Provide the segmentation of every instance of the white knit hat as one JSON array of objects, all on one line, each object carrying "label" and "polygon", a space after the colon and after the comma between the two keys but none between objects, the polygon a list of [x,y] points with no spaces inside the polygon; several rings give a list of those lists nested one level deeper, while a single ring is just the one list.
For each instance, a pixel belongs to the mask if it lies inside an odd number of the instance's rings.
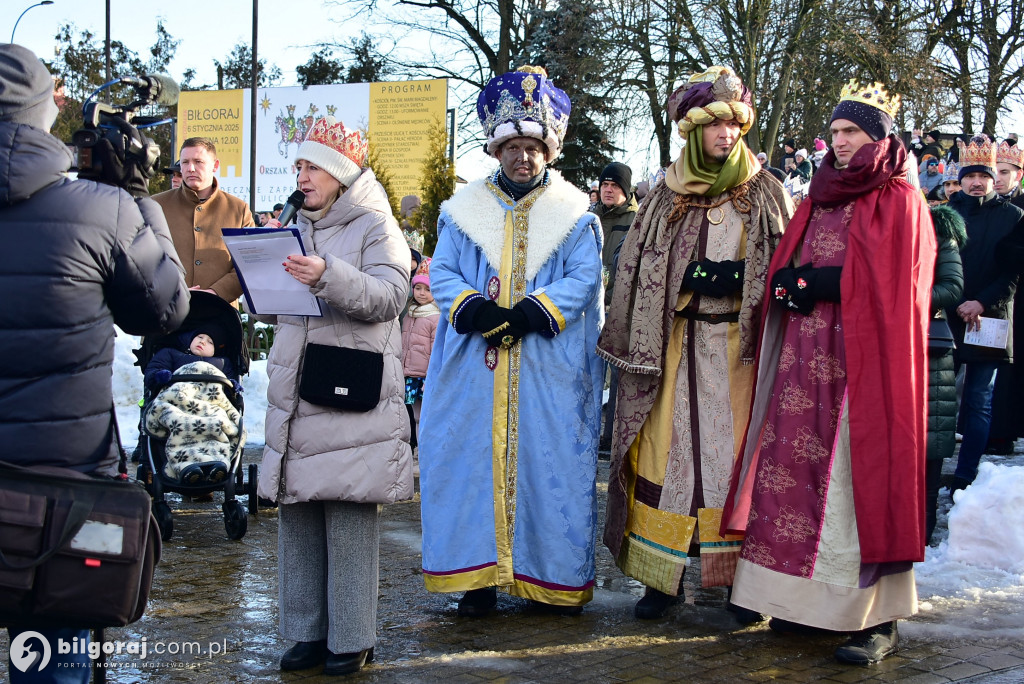
[{"label": "white knit hat", "polygon": [[807,148],[801,148],[794,153],[794,157],[799,156],[805,159],[805,161],[808,157],[808,153],[806,149]]},{"label": "white knit hat", "polygon": [[294,161],[305,160],[323,169],[347,188],[351,186],[360,175],[366,158],[368,146],[359,131],[349,131],[342,122],[336,120],[329,115],[316,121],[300,146]]}]

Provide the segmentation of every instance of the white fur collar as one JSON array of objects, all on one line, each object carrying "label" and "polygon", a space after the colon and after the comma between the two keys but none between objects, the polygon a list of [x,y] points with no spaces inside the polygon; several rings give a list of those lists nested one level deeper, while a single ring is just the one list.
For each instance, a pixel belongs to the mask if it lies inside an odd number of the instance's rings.
[{"label": "white fur collar", "polygon": [[[546,262],[565,241],[589,206],[588,196],[568,183],[555,169],[549,169],[550,181],[540,198],[534,204],[529,216],[526,279],[531,281]],[[488,262],[495,270],[499,270],[505,238],[505,219],[508,210],[487,187],[487,179],[480,179],[469,184],[441,205],[441,210],[449,215],[458,228],[479,246]]]}]

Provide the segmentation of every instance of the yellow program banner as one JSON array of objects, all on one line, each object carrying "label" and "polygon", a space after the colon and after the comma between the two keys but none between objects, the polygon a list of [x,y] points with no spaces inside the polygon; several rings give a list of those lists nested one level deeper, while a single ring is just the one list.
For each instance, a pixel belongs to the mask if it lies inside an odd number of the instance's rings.
[{"label": "yellow program banner", "polygon": [[400,198],[409,194],[420,195],[420,181],[423,162],[429,148],[429,132],[436,122],[446,125],[448,88],[446,79],[433,79],[370,83],[369,132],[374,145],[379,150],[382,162],[391,175],[393,190]]},{"label": "yellow program banner", "polygon": [[[206,137],[214,142],[220,162],[219,178],[240,178],[248,169],[248,164],[243,165],[243,145],[247,131],[245,97],[247,90],[224,90],[220,91],[186,91],[181,93],[179,99],[176,137],[178,148],[189,137]],[[173,157],[177,159],[179,150],[174,150]]]}]

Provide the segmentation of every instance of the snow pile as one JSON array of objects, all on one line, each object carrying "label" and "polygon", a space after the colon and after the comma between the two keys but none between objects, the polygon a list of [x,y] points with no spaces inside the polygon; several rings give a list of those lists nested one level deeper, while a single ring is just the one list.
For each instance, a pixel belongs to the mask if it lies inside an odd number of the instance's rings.
[{"label": "snow pile", "polygon": [[[995,637],[1024,638],[1024,527],[1019,523],[1024,516],[1024,455],[1017,453],[1009,458],[985,456],[974,484],[955,494],[955,505],[949,500],[947,489],[940,494],[941,509],[936,537],[944,540],[936,547],[927,549],[925,562],[915,567],[921,612],[916,619],[907,623],[907,634],[946,636],[969,633],[982,633]],[[942,523],[948,520],[948,535]]]}]

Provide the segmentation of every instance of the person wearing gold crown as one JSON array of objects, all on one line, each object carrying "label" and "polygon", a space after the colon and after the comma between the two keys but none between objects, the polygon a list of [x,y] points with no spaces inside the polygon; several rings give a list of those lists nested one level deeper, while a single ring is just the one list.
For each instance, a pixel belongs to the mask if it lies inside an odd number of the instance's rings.
[{"label": "person wearing gold crown", "polygon": [[[1015,440],[1024,434],[1024,399],[1019,390],[1024,382],[1024,371],[1020,363],[1002,365],[998,371],[993,395],[992,420],[988,442],[985,452],[989,454],[1006,455],[1013,453]],[[1015,138],[1008,137],[997,148],[995,190],[1005,200],[1024,211],[1024,195],[1021,191],[1021,180],[1024,173],[1024,150],[1017,146]],[[1005,244],[996,251],[1006,260],[1006,267],[1019,272],[1024,266],[1024,253],[1018,248],[1024,236],[1015,235],[1011,244]],[[1014,297],[1014,309],[1019,313],[1012,319],[1013,334],[1016,339],[1024,339],[1024,319],[1022,297],[1022,288],[1018,287]]]},{"label": "person wearing gold crown", "polygon": [[431,290],[442,311],[425,384],[419,447],[424,582],[431,592],[466,592],[459,603],[459,616],[481,617],[496,605],[498,588],[562,614],[577,615],[592,597],[595,578],[596,464],[604,368],[594,351],[603,317],[601,225],[588,211],[589,199],[548,166],[561,149],[570,110],[569,98],[537,67],[524,67],[492,79],[478,98],[478,113],[487,138],[486,151],[501,162],[494,174],[469,184],[442,205],[431,271]]},{"label": "person wearing gold crown", "polygon": [[[956,341],[956,366],[966,365],[959,418],[963,435],[952,486],[953,491],[965,488],[975,479],[980,459],[988,444],[993,418],[993,398],[999,366],[1012,361],[1014,338],[1012,324],[1004,346],[997,347],[963,344],[966,331],[981,325],[980,317],[1013,321],[1013,299],[1017,284],[1020,265],[1006,258],[1015,252],[1002,242],[1007,239],[1014,240],[1014,229],[1021,220],[1022,210],[1000,196],[996,188],[998,175],[996,147],[986,136],[977,136],[961,152],[960,180],[962,189],[947,204],[962,216],[966,224],[968,243],[961,253],[963,265],[964,286],[961,300],[946,313]],[[1006,388],[1012,393],[1019,388]]]},{"label": "person wearing gold crown", "polygon": [[[667,109],[687,142],[679,159],[668,168],[665,179],[652,189],[622,246],[609,316],[599,344],[599,353],[620,370],[620,380],[615,411],[611,469],[604,540],[622,570],[648,587],[633,611],[639,619],[660,618],[682,593],[682,581],[691,547],[700,546],[703,585],[730,585],[740,537],[721,539],[718,534],[722,506],[747,418],[753,385],[753,363],[770,259],[793,209],[785,189],[762,167],[741,138],[755,122],[751,94],[732,70],[718,65],[693,76],[670,96]],[[740,621],[751,622],[761,616],[739,612]]]},{"label": "person wearing gold crown", "polygon": [[900,96],[890,96],[880,84],[863,86],[853,81],[846,86],[830,120],[832,146],[778,247],[770,268],[771,293],[757,365],[757,387],[744,447],[734,472],[723,518],[723,532],[745,533],[731,599],[738,605],[773,616],[769,627],[778,632],[796,632],[820,629],[853,633],[834,655],[841,663],[873,663],[897,651],[896,620],[917,612],[913,564],[924,559],[924,521],[928,319],[936,246],[935,233],[922,195],[906,181],[907,150],[891,130]]},{"label": "person wearing gold crown", "polygon": [[1024,150],[1016,144],[1012,145],[1005,139],[997,149],[997,175],[995,183],[997,193],[1017,207],[1024,210],[1024,193],[1022,193],[1022,178],[1024,178]]},{"label": "person wearing gold crown", "polygon": [[[404,380],[401,358],[401,327],[397,322],[409,285],[410,251],[390,210],[386,193],[369,168],[363,168],[368,147],[362,135],[329,116],[315,122],[296,153],[297,185],[305,200],[295,219],[306,254],[289,255],[283,267],[287,274],[309,289],[319,302],[322,316],[259,316],[259,320],[276,324],[276,336],[268,361],[266,445],[259,478],[258,495],[278,502],[279,627],[282,637],[298,642],[281,657],[281,670],[303,670],[324,664],[324,675],[355,673],[374,657],[378,592],[379,504],[409,499],[414,492],[408,415],[404,403]],[[302,374],[319,372],[307,363],[307,353],[315,346],[361,350],[383,354],[379,402],[367,412],[356,412],[309,402],[299,396]]]}]

